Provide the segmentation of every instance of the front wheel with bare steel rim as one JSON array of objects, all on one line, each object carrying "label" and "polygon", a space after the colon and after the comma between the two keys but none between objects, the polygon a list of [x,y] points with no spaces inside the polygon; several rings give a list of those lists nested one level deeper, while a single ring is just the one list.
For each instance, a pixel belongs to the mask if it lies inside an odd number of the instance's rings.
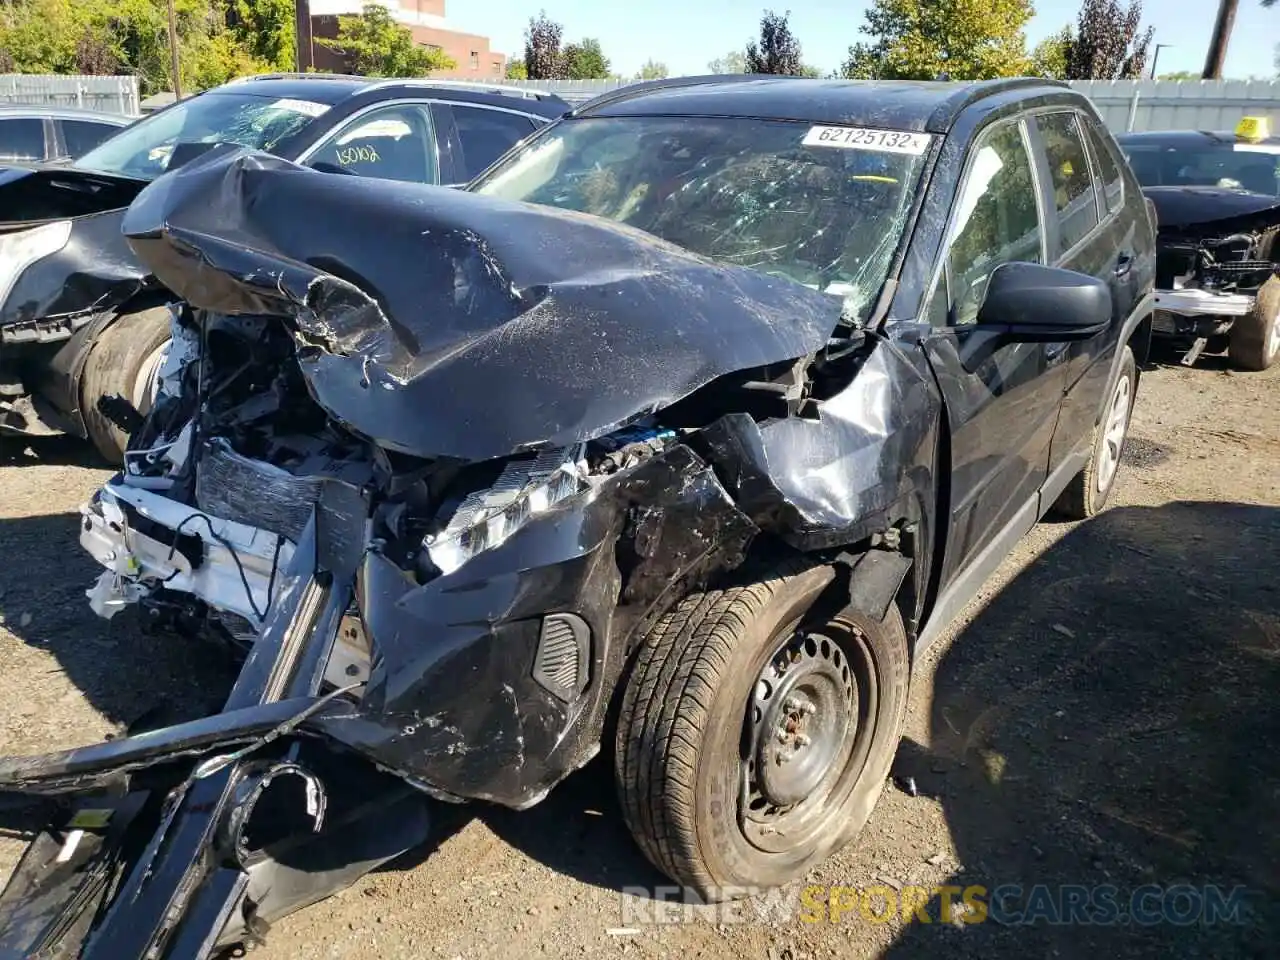
[{"label": "front wheel with bare steel rim", "polygon": [[618,724],[615,770],[625,818],[642,851],[663,872],[711,902],[794,881],[852,839],[865,823],[884,786],[901,733],[909,679],[907,641],[901,618],[893,604],[883,622],[828,598],[836,575],[829,566],[786,567],[756,582],[689,596],[656,626],[641,645],[626,688]]}]

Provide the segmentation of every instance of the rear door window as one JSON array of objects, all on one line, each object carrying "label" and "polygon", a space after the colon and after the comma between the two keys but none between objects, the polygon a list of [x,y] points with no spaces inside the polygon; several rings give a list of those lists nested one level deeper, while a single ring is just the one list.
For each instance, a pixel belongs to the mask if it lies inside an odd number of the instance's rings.
[{"label": "rear door window", "polygon": [[45,141],[43,120],[37,118],[10,118],[0,120],[0,159],[9,160],[43,160],[45,156]]},{"label": "rear door window", "polygon": [[1090,122],[1086,127],[1097,164],[1098,175],[1101,182],[1105,203],[1105,207],[1108,212],[1115,212],[1123,205],[1124,197],[1122,172],[1108,141],[1108,137]]},{"label": "rear door window", "polygon": [[118,132],[122,128],[111,124],[88,121],[63,119],[61,123],[63,138],[69,157],[78,157],[91,150],[104,140]]},{"label": "rear door window", "polygon": [[498,110],[455,104],[451,107],[463,155],[462,163],[465,179],[470,180],[488,167],[519,141],[528,136],[536,129],[534,122],[525,115]]},{"label": "rear door window", "polygon": [[1086,236],[1099,222],[1096,187],[1091,173],[1077,114],[1064,112],[1037,116],[1036,122],[1047,159],[1053,197],[1058,222],[1062,252],[1067,251]]}]

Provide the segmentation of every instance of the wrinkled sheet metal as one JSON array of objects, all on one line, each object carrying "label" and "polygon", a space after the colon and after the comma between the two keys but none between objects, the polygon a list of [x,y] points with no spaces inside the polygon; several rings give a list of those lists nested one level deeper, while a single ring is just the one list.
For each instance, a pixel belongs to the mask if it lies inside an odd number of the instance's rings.
[{"label": "wrinkled sheet metal", "polygon": [[722,374],[806,356],[822,348],[840,319],[841,300],[753,270],[716,264],[626,226],[571,212],[486,198],[448,189],[317,173],[268,155],[216,150],[146,188],[130,208],[123,227],[134,250],[164,284],[196,307],[223,312],[289,316],[301,341],[300,362],[314,396],[334,417],[390,449],[421,456],[482,460],[541,445],[563,446],[598,436],[689,394]]},{"label": "wrinkled sheet metal", "polygon": [[[597,748],[611,694],[622,671],[631,629],[666,590],[738,565],[757,528],[734,505],[708,465],[686,447],[677,446],[611,478],[589,497],[575,499],[525,525],[499,548],[477,555],[456,572],[418,586],[378,552],[367,553],[359,578],[364,618],[373,653],[372,671],[357,714],[318,719],[318,729],[370,759],[445,794],[524,808],[538,802],[555,783],[584,764]],[[531,674],[543,614],[565,610],[577,612],[590,627],[589,687],[583,699],[567,704],[536,683]],[[630,548],[618,542],[628,517],[634,522]]]},{"label": "wrinkled sheet metal", "polygon": [[941,402],[936,388],[908,357],[887,341],[879,341],[845,389],[820,405],[818,419],[789,418],[757,423],[745,414],[731,414],[701,430],[697,440],[725,478],[728,492],[757,525],[805,549],[849,541],[863,534],[858,525],[872,521],[916,489],[931,489],[934,452]]},{"label": "wrinkled sheet metal", "polygon": [[[64,249],[40,260],[23,271],[0,309],[0,340],[14,342],[49,338],[48,331],[37,331],[36,325],[61,319],[87,321],[93,314],[103,312],[130,299],[150,283],[150,272],[137,260],[120,231],[125,209],[146,182],[60,167],[43,169],[0,168],[0,232],[14,231],[38,223],[71,218],[71,235]],[[69,322],[64,334],[69,336],[76,324]]]}]

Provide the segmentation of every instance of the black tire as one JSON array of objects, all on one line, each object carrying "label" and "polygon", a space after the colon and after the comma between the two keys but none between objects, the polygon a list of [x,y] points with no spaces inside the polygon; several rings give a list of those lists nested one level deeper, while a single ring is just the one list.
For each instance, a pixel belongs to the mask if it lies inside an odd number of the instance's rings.
[{"label": "black tire", "polygon": [[136,385],[145,363],[170,338],[170,313],[166,306],[121,315],[98,336],[87,358],[80,383],[82,410],[89,438],[102,456],[114,465],[120,465],[130,435],[104,416],[98,409],[98,400],[104,396],[123,396],[145,415],[152,399],[149,394],[139,394]]},{"label": "black tire", "polygon": [[1253,309],[1249,315],[1237,319],[1230,330],[1228,351],[1231,361],[1239,368],[1250,371],[1263,371],[1273,365],[1280,356],[1280,278],[1272,276],[1258,291]]},{"label": "black tire", "polygon": [[[1071,480],[1051,509],[1052,514],[1061,519],[1076,520],[1091,518],[1104,509],[1114,485],[1122,459],[1138,385],[1138,375],[1134,356],[1129,346],[1125,345],[1122,350],[1116,382],[1112,384],[1101,415],[1094,429],[1089,459],[1084,469]],[[1124,414],[1122,435],[1117,447],[1107,454],[1109,417],[1115,409],[1119,391],[1128,384],[1127,408]]]},{"label": "black tire", "polygon": [[[794,881],[852,839],[865,824],[884,786],[900,738],[908,691],[909,662],[905,630],[895,605],[882,623],[853,609],[816,613],[813,606],[835,577],[830,566],[787,567],[757,582],[689,596],[655,626],[640,648],[624,694],[616,735],[615,770],[625,820],[646,857],[661,871],[711,902]],[[822,628],[821,656],[843,655],[845,684],[856,684],[858,698],[849,713],[858,721],[843,737],[823,737],[823,742],[840,743],[818,787],[789,809],[799,817],[786,830],[758,830],[747,799],[760,754],[747,746],[757,713],[762,672],[785,660],[794,643],[810,644],[800,630]],[[803,690],[803,679],[787,688],[785,672],[766,708],[769,716],[793,712],[791,693]],[[822,723],[815,718],[811,730],[818,736]],[[761,736],[759,746],[774,742]]]}]

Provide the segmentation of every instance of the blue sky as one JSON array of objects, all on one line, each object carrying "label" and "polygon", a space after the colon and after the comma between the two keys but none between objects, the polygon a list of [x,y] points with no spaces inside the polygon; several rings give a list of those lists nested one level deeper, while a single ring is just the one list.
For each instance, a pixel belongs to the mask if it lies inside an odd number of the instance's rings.
[{"label": "blue sky", "polygon": [[[461,0],[450,0],[446,12],[452,28],[491,37],[493,48],[510,56],[522,54],[524,26],[540,9],[565,26],[565,41],[595,36],[619,73],[634,73],[649,56],[666,63],[673,74],[703,73],[709,60],[742,46],[757,32],[761,9],[770,4],[733,0]],[[780,11],[790,8],[792,25],[802,45],[805,59],[826,72],[840,65],[849,44],[857,40],[866,4],[857,0],[779,0],[770,5]],[[1156,42],[1173,45],[1160,52],[1159,71],[1200,70],[1203,64],[1216,6],[1215,0],[1145,0],[1144,23],[1156,25]],[[1262,11],[1257,0],[1242,0],[1227,58],[1228,77],[1275,76],[1274,48],[1280,40],[1280,9]],[[1032,44],[1075,18],[1080,0],[1039,0],[1027,33]]]}]

